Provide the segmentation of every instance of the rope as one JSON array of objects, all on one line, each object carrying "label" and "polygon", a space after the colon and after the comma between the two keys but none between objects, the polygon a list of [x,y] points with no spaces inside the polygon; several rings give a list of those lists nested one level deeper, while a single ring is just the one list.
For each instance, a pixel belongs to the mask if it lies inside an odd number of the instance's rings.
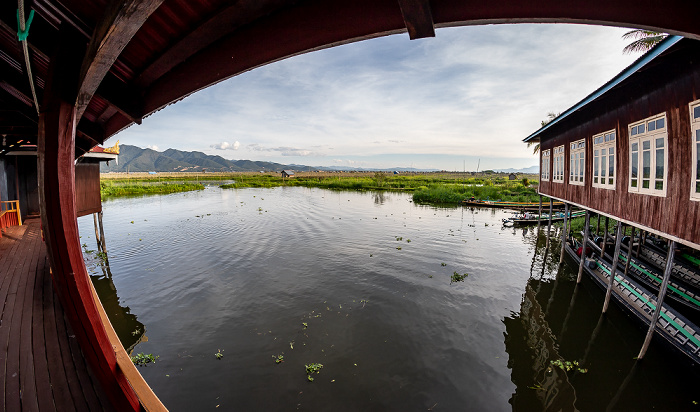
[{"label": "rope", "polygon": [[34,10],[30,10],[29,19],[25,22],[24,5],[23,0],[18,0],[18,9],[17,13],[18,27],[18,40],[22,45],[25,62],[31,90],[36,110],[38,116],[40,112],[38,100],[35,88],[31,67],[27,39],[29,28],[34,16]]}]

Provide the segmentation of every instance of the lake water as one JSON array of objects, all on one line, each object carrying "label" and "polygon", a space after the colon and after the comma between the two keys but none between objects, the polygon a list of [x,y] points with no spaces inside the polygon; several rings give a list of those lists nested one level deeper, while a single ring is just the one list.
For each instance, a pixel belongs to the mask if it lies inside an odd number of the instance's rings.
[{"label": "lake water", "polygon": [[[570,263],[558,269],[559,243],[553,240],[551,252],[544,258],[544,232],[501,227],[507,211],[417,206],[407,194],[342,192],[300,188],[222,190],[211,186],[202,191],[150,197],[115,199],[104,202],[104,221],[111,276],[99,265],[90,265],[96,287],[126,348],[135,346],[134,352],[159,355],[157,362],[139,370],[170,411],[213,410],[266,411],[380,411],[617,410],[682,410],[698,408],[698,369],[654,340],[644,362],[634,362],[645,334],[616,306],[601,318],[603,294],[587,277],[577,289]],[[79,218],[83,244],[95,249],[92,217]],[[567,372],[550,365],[553,360],[578,361],[589,373]],[[308,382],[305,365],[318,362],[324,367]],[[452,273],[469,274],[463,282],[450,283]]]}]

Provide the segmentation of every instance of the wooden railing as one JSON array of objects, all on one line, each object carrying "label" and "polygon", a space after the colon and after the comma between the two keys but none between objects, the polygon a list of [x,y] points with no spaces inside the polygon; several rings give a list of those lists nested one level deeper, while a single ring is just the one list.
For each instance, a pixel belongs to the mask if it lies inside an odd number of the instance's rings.
[{"label": "wooden railing", "polygon": [[2,237],[2,232],[5,228],[22,224],[21,219],[21,215],[19,209],[19,200],[13,201],[0,201],[0,237]]},{"label": "wooden railing", "polygon": [[131,360],[130,356],[126,352],[110,322],[98,296],[91,282],[90,283],[93,297],[95,300],[100,317],[105,328],[117,360],[117,369],[116,373],[122,374],[127,380],[139,399],[142,411],[151,412],[166,412],[168,411],[146,382]]}]

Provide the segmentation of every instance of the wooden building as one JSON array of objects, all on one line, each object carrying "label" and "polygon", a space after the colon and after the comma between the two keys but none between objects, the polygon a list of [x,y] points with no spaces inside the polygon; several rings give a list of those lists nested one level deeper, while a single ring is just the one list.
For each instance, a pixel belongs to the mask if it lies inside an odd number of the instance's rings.
[{"label": "wooden building", "polygon": [[700,42],[671,35],[603,86],[525,139],[526,143],[539,140],[541,173],[539,189],[540,193],[590,210],[700,250],[700,165],[697,160],[700,146]]},{"label": "wooden building", "polygon": [[283,178],[294,178],[295,176],[295,172],[291,170],[282,170],[281,174]]}]

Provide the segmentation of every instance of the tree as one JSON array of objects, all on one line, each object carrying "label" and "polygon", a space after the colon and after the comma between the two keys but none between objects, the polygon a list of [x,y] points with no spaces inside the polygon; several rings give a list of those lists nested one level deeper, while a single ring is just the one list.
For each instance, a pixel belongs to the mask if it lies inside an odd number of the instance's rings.
[{"label": "tree", "polygon": [[[561,111],[560,113],[549,112],[548,114],[547,112],[547,119],[541,121],[541,127],[545,126],[560,115],[561,115]],[[535,154],[539,152],[540,148],[540,142],[531,141],[527,143],[529,148],[530,147],[534,144],[533,154]]]},{"label": "tree", "polygon": [[636,29],[623,34],[622,38],[626,40],[630,39],[635,41],[633,41],[623,49],[623,54],[628,54],[641,52],[645,52],[649,50],[669,35],[667,34],[650,30]]}]

